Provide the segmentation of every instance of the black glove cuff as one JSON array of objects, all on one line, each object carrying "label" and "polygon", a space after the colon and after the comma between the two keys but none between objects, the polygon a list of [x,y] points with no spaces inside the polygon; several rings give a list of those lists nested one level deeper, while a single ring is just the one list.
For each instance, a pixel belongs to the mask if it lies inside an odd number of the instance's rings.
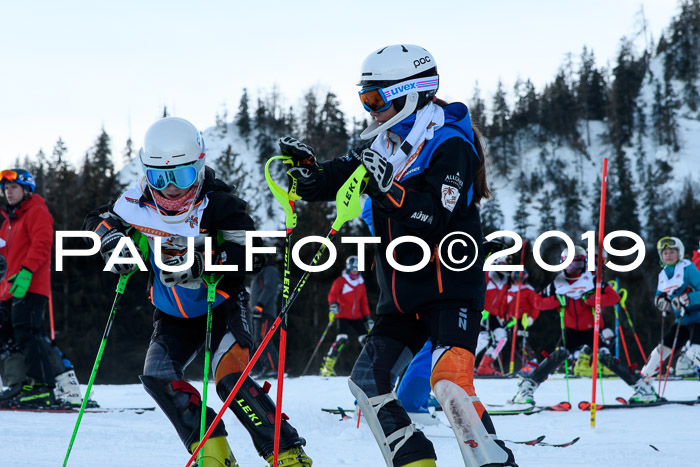
[{"label": "black glove cuff", "polygon": [[405,199],[405,190],[397,181],[393,181],[391,186],[386,193],[376,194],[370,194],[380,207],[386,210],[394,210],[402,207]]}]

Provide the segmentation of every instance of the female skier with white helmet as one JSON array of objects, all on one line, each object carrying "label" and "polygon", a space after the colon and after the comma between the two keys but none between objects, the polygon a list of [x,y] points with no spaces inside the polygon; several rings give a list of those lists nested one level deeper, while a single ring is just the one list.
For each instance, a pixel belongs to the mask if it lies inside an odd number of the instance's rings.
[{"label": "female skier with white helmet", "polygon": [[[476,396],[473,385],[474,357],[484,299],[483,248],[477,240],[482,238],[478,203],[490,195],[485,176],[484,155],[479,135],[472,126],[466,106],[461,103],[448,104],[435,98],[439,80],[435,60],[427,50],[413,45],[392,45],[372,52],[363,63],[359,82],[361,102],[374,121],[360,134],[369,143],[340,158],[318,164],[312,148],[291,137],[280,139],[282,153],[291,157],[295,166],[288,172],[297,184],[297,194],[307,201],[333,200],[337,190],[360,163],[368,169],[372,233],[381,239],[375,250],[376,270],[380,290],[376,323],[352,371],[349,384],[389,466],[435,467],[436,454],[431,442],[415,428],[392,389],[396,378],[429,338],[432,346],[431,384],[461,440],[466,431],[474,437],[460,444],[464,460],[471,465],[516,466],[513,455],[501,440],[496,440],[493,423]],[[386,246],[394,239],[409,235],[419,237],[429,244],[430,252],[411,242],[398,244],[393,255],[400,264],[414,265],[424,261],[425,266],[413,273],[394,270],[386,258]],[[469,234],[474,241],[455,242],[449,252],[439,246],[442,239],[457,232]],[[453,258],[473,260],[471,267],[448,262]]]}]

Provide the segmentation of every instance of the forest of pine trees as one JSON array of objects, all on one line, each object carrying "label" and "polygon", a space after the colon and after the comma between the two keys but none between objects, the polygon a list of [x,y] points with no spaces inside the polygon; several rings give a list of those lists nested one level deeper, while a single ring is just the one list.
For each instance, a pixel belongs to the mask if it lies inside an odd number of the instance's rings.
[{"label": "forest of pine trees", "polygon": [[[568,56],[552,80],[538,91],[529,79],[519,79],[511,90],[499,81],[491,98],[487,98],[477,83],[467,101],[473,124],[483,132],[489,154],[489,177],[517,187],[515,199],[507,199],[495,189],[493,198],[482,205],[481,215],[485,235],[509,224],[528,241],[527,231],[563,230],[576,241],[584,231],[596,228],[601,180],[583,180],[580,167],[602,157],[591,153],[593,124],[603,125],[609,168],[606,231],[625,229],[640,233],[649,247],[643,267],[619,277],[623,286],[634,289],[628,303],[644,346],[649,351],[658,337],[658,323],[651,302],[659,263],[653,243],[660,236],[672,234],[684,240],[687,252],[697,246],[700,235],[700,195],[689,179],[670,179],[675,155],[685,147],[680,131],[682,120],[700,120],[700,0],[681,0],[678,13],[654,47],[636,51],[632,40],[621,38],[615,61],[608,68],[597,65],[594,51],[584,47],[579,56]],[[254,96],[243,88],[237,110],[232,116],[224,105],[215,116],[215,131],[224,138],[233,130],[239,136],[220,154],[209,154],[216,162],[218,176],[236,187],[236,193],[245,198],[256,221],[272,217],[271,211],[278,208],[265,187],[252,180],[240,153],[253,151],[257,156],[256,169],[261,170],[269,156],[276,154],[278,138],[291,133],[314,147],[321,161],[344,154],[350,148],[360,144],[358,135],[368,121],[347,120],[334,93],[310,89],[303,97],[303,108],[283,107],[284,100],[277,88]],[[60,137],[51,151],[15,161],[13,165],[31,170],[37,181],[37,193],[46,198],[58,230],[80,230],[84,216],[94,208],[116,198],[126,188],[119,184],[114,161],[126,164],[136,158],[137,149],[130,137],[120,150],[104,128],[77,165],[68,161],[69,146]],[[87,379],[112,301],[116,277],[102,272],[103,261],[98,256],[66,260],[63,273],[53,272],[53,307],[59,344],[74,363],[82,380]],[[146,300],[146,278],[136,275],[130,282],[102,362],[98,382],[136,382],[151,332],[151,306]],[[325,297],[333,279],[341,272],[343,259],[353,252],[346,246],[339,246],[339,260],[333,269],[313,276],[290,319],[288,364],[292,373],[301,371],[328,318]],[[294,236],[324,235],[333,217],[333,206],[297,204],[300,223]],[[558,322],[546,323],[532,329],[532,340],[545,349],[558,334]],[[526,263],[536,289],[552,278],[536,268],[529,248]],[[377,289],[371,272],[365,273],[371,303],[376,303]],[[358,221],[347,227],[349,233],[369,235],[364,225]],[[538,164],[523,164],[523,154],[535,150]],[[352,363],[350,358],[338,362],[337,371],[348,372]],[[505,219],[502,207],[512,205],[513,219]],[[666,156],[649,154],[649,141]],[[551,243],[548,252],[556,256],[561,246]],[[651,89],[651,101],[643,99],[641,89]],[[577,154],[575,160],[560,158],[564,152]],[[189,374],[193,378],[202,372],[195,367]],[[283,177],[283,169],[278,167],[277,179]],[[658,57],[663,66],[652,67]]]}]

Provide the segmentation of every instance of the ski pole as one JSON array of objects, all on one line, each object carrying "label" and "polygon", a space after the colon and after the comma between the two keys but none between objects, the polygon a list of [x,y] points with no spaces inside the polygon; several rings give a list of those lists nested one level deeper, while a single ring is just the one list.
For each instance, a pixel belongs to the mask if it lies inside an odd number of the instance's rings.
[{"label": "ski pole", "polygon": [[[684,316],[686,311],[686,307],[682,305],[681,311],[676,328],[672,345],[671,352],[667,366],[666,374],[664,380],[663,389],[660,394],[661,397],[663,397],[670,370],[672,363],[679,332],[681,326],[681,322]],[[661,371],[663,361],[661,361],[659,370],[661,374]]]},{"label": "ski pole", "polygon": [[637,333],[635,329],[626,305],[626,301],[628,294],[626,289],[622,288],[620,291],[621,296],[620,301],[620,305],[625,313],[627,321],[629,325],[633,332],[634,337],[645,364],[647,363],[647,359],[645,351],[644,351]]},{"label": "ski pole", "polygon": [[[223,276],[215,276],[206,274],[201,276],[207,287],[207,301],[208,307],[207,314],[204,361],[202,400],[202,406],[200,422],[200,444],[206,430],[206,414],[208,387],[208,380],[211,349],[211,344],[213,305],[216,294],[216,286]],[[200,454],[200,465],[203,460],[203,450]]]},{"label": "ski pole", "polygon": [[[560,304],[560,317],[561,331],[562,345],[566,350],[565,329],[565,322],[564,320],[565,314],[566,296],[556,295],[557,298]],[[567,388],[567,402],[571,403],[570,402],[570,387],[569,382],[568,359],[568,355],[564,362],[565,368],[565,376]]]},{"label": "ski pole", "polygon": [[134,270],[126,274],[120,275],[116,290],[116,294],[102,338],[85,393],[69,444],[63,463],[63,467],[67,465],[68,460],[87,404],[93,383],[95,379],[105,346],[113,324],[120,300],[124,292],[127,282],[130,277],[137,270]]},{"label": "ski pole", "polygon": [[[616,337],[617,337],[619,328],[619,335],[622,341],[624,351],[628,365],[631,366],[631,361],[629,355],[628,349],[622,328],[621,322],[619,321],[618,306],[622,299],[622,295],[620,300],[615,306],[614,310],[616,319]],[[618,282],[615,280],[611,282],[614,290],[617,291],[619,290]],[[619,346],[617,338],[616,340],[616,359],[619,354]],[[626,297],[626,289],[625,291],[625,299]]]},{"label": "ski pole", "polygon": [[[514,366],[515,350],[517,339],[518,322],[520,310],[520,302],[522,283],[522,277],[525,272],[521,271],[518,277],[518,286],[516,296],[515,310],[514,315],[516,319],[513,329],[511,351],[509,366],[509,373],[512,374],[514,373]],[[524,262],[525,248],[526,243],[524,240],[523,243],[521,253],[521,260],[520,264],[524,266]]]},{"label": "ski pole", "polygon": [[[189,467],[196,458],[199,452],[209,438],[246,378],[262,353],[264,349],[291,308],[310,275],[310,271],[306,270],[292,291],[287,302],[276,318],[257,350],[249,361],[235,385],[224,402],[222,407],[208,429],[202,440],[192,454],[186,465]],[[361,212],[360,196],[362,192],[361,185],[366,174],[366,168],[361,164],[350,176],[337,193],[336,198],[336,218],[325,240],[332,242],[342,225],[358,216]],[[326,245],[322,242],[310,265],[315,267],[326,249]],[[284,156],[275,156],[280,159]]]},{"label": "ski pole", "polygon": [[325,328],[313,352],[302,373],[302,376],[304,376],[310,365],[316,355],[326,336],[328,331],[333,323],[330,319],[328,324]]},{"label": "ski pole", "polygon": [[657,393],[661,394],[661,380],[663,371],[662,371],[664,359],[663,356],[663,351],[664,327],[666,316],[666,311],[662,311],[661,332],[659,347],[660,360],[658,370],[658,389]]},{"label": "ski pole", "polygon": [[[615,358],[619,358],[619,340],[621,334],[624,340],[624,335],[622,331],[621,324],[619,318],[619,301],[614,305],[615,317]],[[616,292],[619,292],[618,278],[613,281],[611,281],[613,288]],[[629,355],[626,353],[628,363],[628,367],[630,364]],[[626,352],[626,346],[622,345],[624,346]]]},{"label": "ski pole", "polygon": [[[277,160],[279,156],[269,159],[265,166],[265,177],[269,188],[285,212],[285,223],[286,229],[284,263],[284,277],[283,281],[285,285],[289,284],[291,274],[290,267],[290,248],[293,231],[297,223],[297,218],[294,212],[294,203],[298,197],[294,186],[285,191],[275,183],[270,174],[269,167],[273,160]],[[273,465],[277,465],[278,461],[283,389],[286,354],[286,334],[287,320],[286,315],[280,326],[280,340],[278,356],[278,382],[276,394],[276,403],[273,451]],[[287,308],[289,297],[289,287],[283,287],[283,307]],[[284,158],[283,162],[290,162]]]}]

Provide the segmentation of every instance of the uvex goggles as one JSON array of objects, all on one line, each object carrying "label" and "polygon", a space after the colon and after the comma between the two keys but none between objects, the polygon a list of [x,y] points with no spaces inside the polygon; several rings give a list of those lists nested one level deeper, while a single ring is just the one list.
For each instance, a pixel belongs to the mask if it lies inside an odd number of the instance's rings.
[{"label": "uvex goggles", "polygon": [[678,247],[675,240],[671,237],[664,237],[657,241],[657,250],[662,250],[666,248],[675,248],[677,249]]},{"label": "uvex goggles", "polygon": [[172,184],[178,188],[183,189],[189,188],[196,182],[201,164],[200,160],[189,164],[166,168],[159,168],[144,166],[147,181],[150,186],[155,189],[160,190],[164,189],[167,185]]},{"label": "uvex goggles", "polygon": [[413,92],[425,91],[438,89],[439,80],[438,76],[432,76],[402,82],[391,86],[385,87],[377,85],[364,86],[358,93],[361,101],[366,111],[381,112],[387,110],[391,105],[391,101],[398,98]]}]

